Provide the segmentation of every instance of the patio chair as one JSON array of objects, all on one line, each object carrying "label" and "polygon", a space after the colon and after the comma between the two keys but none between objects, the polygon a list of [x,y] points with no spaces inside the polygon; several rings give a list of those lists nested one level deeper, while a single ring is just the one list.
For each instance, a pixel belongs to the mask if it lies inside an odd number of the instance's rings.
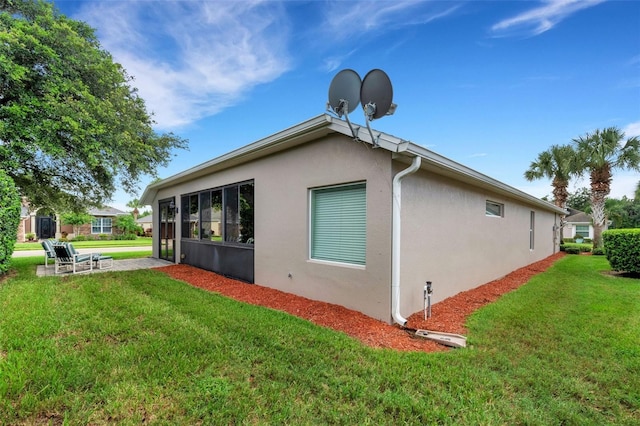
[{"label": "patio chair", "polygon": [[[94,266],[98,269],[105,269],[113,267],[113,260],[112,256],[107,256],[100,253],[91,253],[93,263],[94,261]],[[66,243],[67,247],[68,247],[71,254],[76,255],[80,255],[80,253],[75,249],[71,243]]]},{"label": "patio chair", "polygon": [[45,252],[44,257],[45,264],[45,268],[49,267],[48,266],[48,261],[50,260],[54,260],[55,262],[56,255],[53,246],[54,246],[54,242],[50,240],[46,239],[41,242],[41,244]]},{"label": "patio chair", "polygon": [[[79,254],[71,244],[66,244],[62,245],[54,245],[53,247],[56,255],[55,262],[55,272],[57,275],[62,267],[71,267],[74,274],[78,272],[91,272],[93,269],[93,254]],[[81,271],[76,270],[78,266],[89,266],[89,268]]]}]

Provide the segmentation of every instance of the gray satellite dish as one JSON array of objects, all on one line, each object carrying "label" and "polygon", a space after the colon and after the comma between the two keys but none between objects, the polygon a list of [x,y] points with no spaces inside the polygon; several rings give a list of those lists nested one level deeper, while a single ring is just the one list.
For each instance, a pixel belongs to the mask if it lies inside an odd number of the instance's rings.
[{"label": "gray satellite dish", "polygon": [[393,91],[390,79],[385,72],[379,69],[374,69],[369,71],[362,82],[360,93],[360,100],[366,116],[368,120],[376,119],[388,114],[393,114],[396,105],[392,103]]},{"label": "gray satellite dish", "polygon": [[336,74],[332,81],[329,90],[329,105],[334,112],[340,117],[344,114],[351,113],[357,106],[360,100],[361,84],[361,79],[356,71],[349,69],[345,69]]},{"label": "gray satellite dish", "polygon": [[360,93],[360,99],[365,115],[367,128],[374,147],[378,147],[381,133],[375,138],[369,123],[371,120],[379,118],[385,115],[392,115],[395,111],[396,105],[392,103],[393,95],[393,91],[390,79],[385,72],[379,69],[374,69],[367,73],[362,83]]}]

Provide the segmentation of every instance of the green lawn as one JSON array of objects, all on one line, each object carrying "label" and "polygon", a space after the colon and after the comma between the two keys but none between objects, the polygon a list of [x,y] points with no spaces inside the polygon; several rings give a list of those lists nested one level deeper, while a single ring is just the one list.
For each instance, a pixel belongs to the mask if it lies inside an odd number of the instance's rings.
[{"label": "green lawn", "polygon": [[[135,240],[112,240],[80,241],[71,242],[75,248],[91,248],[114,247],[152,247],[152,237],[139,237]],[[38,242],[29,242],[25,243],[15,243],[15,250],[42,250],[42,245]]]},{"label": "green lawn", "polygon": [[474,314],[469,321],[469,348],[440,353],[408,353],[367,348],[351,338],[283,313],[241,303],[173,281],[157,271],[114,272],[80,276],[38,278],[34,276],[35,257],[13,259],[16,273],[0,286],[0,424],[141,424],[419,424],[638,425],[640,419],[640,280],[602,275],[609,265],[602,256],[566,256],[547,272],[533,278],[531,282]]}]

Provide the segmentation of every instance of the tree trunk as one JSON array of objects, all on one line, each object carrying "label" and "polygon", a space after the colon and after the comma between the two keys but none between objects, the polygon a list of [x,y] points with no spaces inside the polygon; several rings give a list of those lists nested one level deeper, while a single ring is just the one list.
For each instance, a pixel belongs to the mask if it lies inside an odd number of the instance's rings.
[{"label": "tree trunk", "polygon": [[610,193],[610,186],[611,176],[608,168],[603,168],[605,169],[592,171],[591,176],[591,198],[592,216],[594,229],[593,248],[602,248],[603,246],[602,234],[605,224],[606,219],[605,212],[605,203],[607,195]]},{"label": "tree trunk", "polygon": [[602,234],[605,224],[606,218],[604,209],[605,205],[606,194],[602,192],[597,192],[592,195],[592,215],[594,231],[593,246],[595,248],[602,248],[603,246]]}]

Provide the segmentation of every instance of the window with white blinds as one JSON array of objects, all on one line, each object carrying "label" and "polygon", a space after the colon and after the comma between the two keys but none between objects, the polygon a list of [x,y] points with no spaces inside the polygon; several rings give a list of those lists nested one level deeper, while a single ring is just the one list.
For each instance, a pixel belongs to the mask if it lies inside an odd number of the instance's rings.
[{"label": "window with white blinds", "polygon": [[353,184],[315,189],[311,190],[311,198],[310,255],[312,259],[360,265],[365,265],[366,257],[366,183]]}]

